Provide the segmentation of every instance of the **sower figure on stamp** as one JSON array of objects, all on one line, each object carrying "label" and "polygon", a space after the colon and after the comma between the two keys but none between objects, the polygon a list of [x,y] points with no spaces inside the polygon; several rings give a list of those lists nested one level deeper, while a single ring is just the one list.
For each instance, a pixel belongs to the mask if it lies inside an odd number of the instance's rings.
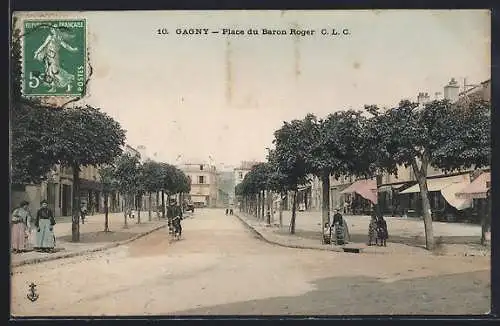
[{"label": "sower figure on stamp", "polygon": [[71,52],[77,52],[78,49],[67,44],[66,40],[71,38],[70,34],[61,31],[57,28],[51,26],[50,33],[46,38],[43,44],[35,51],[34,56],[35,59],[42,62],[45,67],[44,72],[41,78],[50,88],[49,92],[56,92],[57,88],[64,88],[71,84],[75,78],[75,76],[62,69],[60,59],[60,53],[61,47]]},{"label": "sower figure on stamp", "polygon": [[56,224],[53,213],[50,209],[46,200],[41,201],[41,208],[38,210],[35,221],[35,226],[37,229],[37,235],[36,240],[35,249],[45,252],[50,252],[54,250],[55,244],[55,238],[53,230],[54,225]]}]

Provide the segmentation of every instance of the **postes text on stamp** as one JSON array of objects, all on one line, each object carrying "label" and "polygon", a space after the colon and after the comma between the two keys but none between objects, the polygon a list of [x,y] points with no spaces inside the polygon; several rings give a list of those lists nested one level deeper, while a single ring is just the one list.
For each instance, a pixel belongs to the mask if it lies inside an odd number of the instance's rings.
[{"label": "postes text on stamp", "polygon": [[86,36],[86,22],[83,18],[78,20],[27,20],[23,22],[24,31],[23,36],[23,96],[63,96],[67,97],[78,96],[83,96],[85,92],[86,70],[86,55],[87,51]]}]

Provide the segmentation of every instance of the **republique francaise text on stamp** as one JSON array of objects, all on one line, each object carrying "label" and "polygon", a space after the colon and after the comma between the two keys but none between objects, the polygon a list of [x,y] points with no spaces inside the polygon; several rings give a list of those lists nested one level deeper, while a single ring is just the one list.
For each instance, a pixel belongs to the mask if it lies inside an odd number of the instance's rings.
[{"label": "republique francaise text on stamp", "polygon": [[86,19],[66,19],[64,20],[26,20],[23,24],[24,29],[23,40],[23,96],[83,96],[85,92],[87,40],[86,33]]}]

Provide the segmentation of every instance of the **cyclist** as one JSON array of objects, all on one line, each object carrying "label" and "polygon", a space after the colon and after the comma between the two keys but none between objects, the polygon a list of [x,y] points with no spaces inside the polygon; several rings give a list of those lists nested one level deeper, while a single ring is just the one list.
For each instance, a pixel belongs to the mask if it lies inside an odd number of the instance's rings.
[{"label": "cyclist", "polygon": [[174,235],[180,237],[182,233],[182,227],[181,223],[183,216],[181,207],[177,204],[175,200],[174,199],[173,206],[173,218],[172,223],[173,227]]},{"label": "cyclist", "polygon": [[177,234],[180,236],[182,232],[181,219],[182,221],[182,211],[180,207],[177,203],[175,199],[174,199],[170,201],[170,204],[167,211],[168,219],[169,231],[175,235]]}]

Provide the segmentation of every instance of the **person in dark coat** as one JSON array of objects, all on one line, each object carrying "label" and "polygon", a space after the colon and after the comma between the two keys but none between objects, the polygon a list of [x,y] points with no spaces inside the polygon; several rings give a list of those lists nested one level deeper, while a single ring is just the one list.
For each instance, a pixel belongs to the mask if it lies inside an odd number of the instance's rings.
[{"label": "person in dark coat", "polygon": [[380,241],[380,245],[386,246],[386,241],[388,238],[388,233],[387,224],[385,220],[381,214],[379,217],[378,215],[377,226],[377,236]]}]

